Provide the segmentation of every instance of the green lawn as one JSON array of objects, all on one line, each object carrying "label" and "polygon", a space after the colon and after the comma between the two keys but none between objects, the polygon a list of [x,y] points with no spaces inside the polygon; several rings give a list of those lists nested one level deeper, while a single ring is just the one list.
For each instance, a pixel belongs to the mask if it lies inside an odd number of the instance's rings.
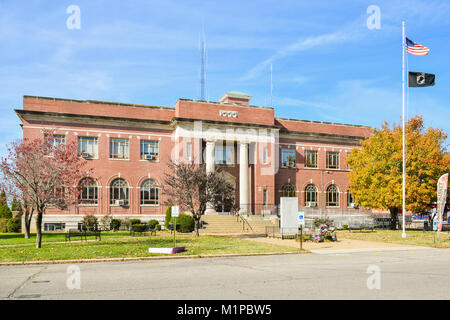
[{"label": "green lawn", "polygon": [[401,230],[375,230],[374,232],[368,231],[338,231],[338,239],[351,239],[373,241],[377,241],[389,243],[395,243],[411,245],[445,248],[450,248],[450,232],[441,232],[440,239],[436,239],[436,232],[409,230],[406,231],[407,238],[403,239]]},{"label": "green lawn", "polygon": [[[23,244],[29,244],[33,245],[36,240],[36,234],[32,233],[29,239],[25,239],[23,233],[0,233],[0,246],[4,245]],[[53,232],[49,232],[47,233],[43,233],[42,242],[65,242],[65,233]],[[129,236],[129,232],[127,231],[109,232],[111,231],[103,231],[101,234],[103,239],[108,239],[112,238],[125,237]],[[75,240],[79,240],[79,238],[74,238]],[[92,239],[91,237],[87,239]]]},{"label": "green lawn", "polygon": [[[156,256],[161,254],[151,254],[147,252],[149,247],[173,247],[173,237],[169,235],[159,235],[150,237],[123,237],[114,239],[113,237],[102,241],[86,242],[60,243],[55,243],[56,236],[46,238],[54,241],[43,242],[42,249],[35,249],[32,244],[18,244],[14,246],[4,245],[0,245],[0,262],[25,261],[54,260],[82,259]],[[176,255],[196,255],[219,254],[242,253],[285,252],[294,250],[292,248],[250,241],[243,239],[220,236],[204,236],[196,237],[192,235],[180,235],[177,235],[177,246],[186,246],[186,251]]]}]

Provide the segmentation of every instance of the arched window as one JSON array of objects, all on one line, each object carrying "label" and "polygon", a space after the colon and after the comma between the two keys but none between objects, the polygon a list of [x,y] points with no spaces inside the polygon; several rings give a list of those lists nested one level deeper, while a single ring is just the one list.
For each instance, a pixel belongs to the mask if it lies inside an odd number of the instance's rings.
[{"label": "arched window", "polygon": [[305,204],[310,203],[308,202],[313,202],[317,203],[317,187],[314,185],[313,184],[309,184],[305,189]]},{"label": "arched window", "polygon": [[295,197],[296,195],[296,193],[295,186],[289,183],[284,185],[283,184],[282,191],[282,196],[285,197]]},{"label": "arched window", "polygon": [[79,203],[82,204],[90,204],[94,205],[98,204],[98,189],[96,181],[90,178],[85,178],[80,181],[80,185],[82,188],[79,198]]},{"label": "arched window", "polygon": [[144,181],[141,185],[140,192],[140,204],[143,205],[158,205],[159,203],[159,188],[157,184],[154,180],[149,179]]},{"label": "arched window", "polygon": [[334,185],[330,185],[327,189],[327,195],[326,202],[326,206],[331,207],[339,207],[339,193],[338,188]]},{"label": "arched window", "polygon": [[110,204],[113,205],[128,205],[129,203],[129,188],[128,184],[124,179],[118,178],[113,181],[110,186]]}]

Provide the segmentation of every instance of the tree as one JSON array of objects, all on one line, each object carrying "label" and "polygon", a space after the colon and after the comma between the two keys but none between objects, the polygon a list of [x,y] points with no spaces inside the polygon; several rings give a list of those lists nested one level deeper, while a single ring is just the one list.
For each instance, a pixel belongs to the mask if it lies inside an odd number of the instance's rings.
[{"label": "tree", "polygon": [[40,139],[25,139],[21,141],[12,143],[8,148],[8,156],[2,159],[0,165],[0,171],[9,189],[20,197],[26,216],[24,221],[31,220],[32,213],[36,211],[36,248],[41,248],[42,230],[42,217],[48,207],[52,206],[63,210],[78,202],[78,197],[85,184],[91,183],[90,179],[82,179],[83,183],[78,183],[82,178],[91,175],[91,169],[85,170],[86,161],[79,156],[76,140],[65,144],[54,145],[53,132],[44,130],[44,137]]},{"label": "tree", "polygon": [[12,213],[10,209],[6,203],[1,205],[0,206],[0,218],[8,219],[12,218]]},{"label": "tree", "polygon": [[22,211],[22,207],[20,201],[19,202],[16,196],[14,196],[11,203],[11,211],[23,212]]},{"label": "tree", "polygon": [[[218,204],[218,198],[224,201],[234,201],[234,186],[227,181],[221,171],[216,171],[207,173],[204,164],[198,165],[199,164],[179,162],[179,163],[170,162],[168,165],[169,170],[165,174],[163,190],[168,199],[166,204],[179,205],[182,210],[190,212],[195,222],[195,232],[198,237],[201,218],[204,214],[207,208],[207,204],[210,203],[214,206]],[[217,195],[223,195],[223,197],[217,197]]]},{"label": "tree", "polygon": [[[361,142],[361,148],[354,148],[346,160],[352,170],[348,173],[351,194],[355,197],[356,203],[370,209],[389,209],[392,220],[391,228],[396,229],[398,213],[402,206],[402,127],[395,124],[391,130],[386,121],[379,130],[373,129],[373,135]],[[427,205],[436,200],[436,187],[437,181],[442,174],[450,170],[450,158],[445,145],[447,136],[442,130],[431,128],[425,129],[422,116],[416,116],[408,121],[406,125],[406,210],[417,212],[425,209]]]}]

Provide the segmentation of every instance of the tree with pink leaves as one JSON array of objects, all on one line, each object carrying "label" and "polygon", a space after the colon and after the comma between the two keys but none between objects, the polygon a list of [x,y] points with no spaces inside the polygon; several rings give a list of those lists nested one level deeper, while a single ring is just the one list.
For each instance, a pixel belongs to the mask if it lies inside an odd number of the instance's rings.
[{"label": "tree with pink leaves", "polygon": [[26,139],[22,141],[12,143],[8,148],[8,156],[1,159],[0,170],[3,179],[7,187],[8,193],[13,195],[20,199],[23,208],[25,221],[25,237],[29,237],[30,224],[34,212],[36,215],[36,248],[41,248],[42,232],[42,218],[48,207],[55,207],[61,209],[65,209],[78,203],[78,199],[83,186],[80,182],[88,184],[90,179],[81,179],[92,175],[92,169],[86,169],[86,161],[79,155],[76,141],[65,143],[55,143],[53,131],[44,131],[44,138],[34,140]]}]

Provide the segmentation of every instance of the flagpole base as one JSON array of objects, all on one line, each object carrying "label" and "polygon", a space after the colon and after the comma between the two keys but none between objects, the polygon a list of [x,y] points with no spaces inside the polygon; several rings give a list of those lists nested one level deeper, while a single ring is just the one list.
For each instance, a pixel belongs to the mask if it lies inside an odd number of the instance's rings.
[{"label": "flagpole base", "polygon": [[406,238],[406,233],[404,231],[402,234],[402,238]]}]

